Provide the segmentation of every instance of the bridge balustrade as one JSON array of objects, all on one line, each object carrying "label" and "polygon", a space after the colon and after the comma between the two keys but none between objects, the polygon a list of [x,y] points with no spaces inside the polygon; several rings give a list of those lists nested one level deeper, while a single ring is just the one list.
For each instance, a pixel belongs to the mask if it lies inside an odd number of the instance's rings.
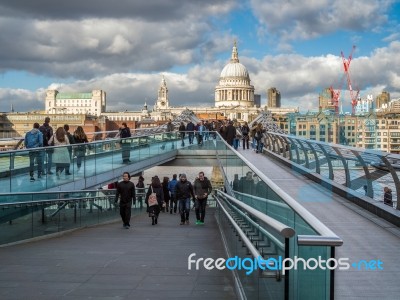
[{"label": "bridge balustrade", "polygon": [[395,208],[400,210],[400,203],[396,200],[400,198],[400,181],[398,176],[400,171],[400,155],[379,151],[352,147],[310,140],[294,136],[272,132],[265,133],[265,146],[268,151],[285,159],[293,163],[300,165],[311,172],[317,173],[325,178],[351,189],[360,194],[378,201],[383,201],[383,188],[387,185],[393,192],[393,200]]},{"label": "bridge balustrade", "polygon": [[[227,211],[231,211],[231,217],[261,254],[265,258],[301,258],[306,261],[320,258],[325,261],[335,258],[335,247],[342,245],[343,241],[329,229],[261,172],[240,153],[234,150],[222,140],[218,140],[219,144],[216,151],[218,159],[225,183],[224,187],[225,193],[218,191],[221,203]],[[239,274],[246,296],[252,299],[334,299],[334,270],[323,269],[307,270],[300,268],[296,270],[291,270],[283,276],[269,273],[266,277],[259,273],[249,275]],[[242,245],[243,240],[235,225],[225,225],[233,222],[228,218],[222,222],[221,227],[227,241],[227,246],[234,255],[245,255]],[[295,233],[293,238],[287,239],[272,228],[269,222],[260,220],[255,214],[255,210],[288,228],[293,229]],[[246,242],[245,249],[249,249]],[[311,283],[314,288],[309,288]]]},{"label": "bridge balustrade", "polygon": [[[180,140],[178,131],[170,133],[160,133],[149,135],[140,135],[129,138],[117,138],[104,140],[82,144],[75,144],[68,146],[58,146],[6,151],[0,152],[0,180],[2,187],[2,193],[9,193],[39,191],[55,188],[63,184],[71,183],[90,178],[114,170],[123,168],[126,164],[122,158],[122,145],[128,145],[128,150],[130,154],[130,160],[129,164],[155,158],[170,151],[185,147]],[[71,163],[68,164],[71,175],[66,175],[64,170],[58,177],[55,170],[55,163],[51,163],[51,171],[55,174],[48,174],[50,159],[59,148],[67,148],[70,152]],[[34,173],[35,181],[31,183],[29,174],[30,156],[35,157],[34,166]],[[44,173],[41,178],[37,178],[38,170],[39,156],[42,163],[42,168]],[[81,168],[76,167],[80,155],[81,159]]]}]

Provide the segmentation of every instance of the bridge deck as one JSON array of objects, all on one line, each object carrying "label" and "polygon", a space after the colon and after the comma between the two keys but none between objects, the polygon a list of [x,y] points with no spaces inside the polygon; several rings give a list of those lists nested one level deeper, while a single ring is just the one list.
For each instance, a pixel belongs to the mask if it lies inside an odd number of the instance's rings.
[{"label": "bridge deck", "polygon": [[249,150],[238,150],[242,154],[284,191],[295,199],[341,238],[344,242],[343,246],[336,248],[336,258],[347,257],[353,262],[363,259],[367,260],[378,259],[383,260],[384,271],[364,271],[352,269],[344,271],[336,271],[335,299],[397,299],[400,292],[400,287],[397,276],[400,265],[398,257],[400,246],[400,229],[378,217],[367,212],[314,182],[282,165],[278,164],[275,160]]},{"label": "bridge deck", "polygon": [[[132,219],[133,229],[123,229],[120,222],[75,231],[57,238],[49,239],[0,248],[0,299],[53,299],[57,298],[70,299],[196,299],[236,299],[232,276],[228,270],[188,270],[188,255],[194,252],[200,257],[226,257],[220,235],[213,213],[209,208],[205,226],[188,225],[179,226],[180,219],[178,215],[162,213],[158,225],[152,226],[149,218],[143,214]],[[194,220],[194,214],[192,210],[190,219]]]}]

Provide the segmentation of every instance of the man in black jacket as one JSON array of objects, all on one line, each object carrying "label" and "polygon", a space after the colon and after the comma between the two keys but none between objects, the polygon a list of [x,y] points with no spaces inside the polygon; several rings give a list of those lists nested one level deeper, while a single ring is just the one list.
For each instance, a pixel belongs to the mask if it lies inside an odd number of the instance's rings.
[{"label": "man in black jacket", "polygon": [[131,208],[133,203],[134,205],[136,198],[135,191],[135,187],[134,183],[130,181],[130,174],[127,172],[123,172],[123,180],[117,184],[116,191],[115,202],[118,202],[119,197],[120,199],[119,205],[120,209],[120,213],[123,223],[123,228],[130,229]]},{"label": "man in black jacket", "polygon": [[208,195],[210,195],[212,188],[210,181],[204,176],[204,172],[199,172],[198,177],[194,182],[193,187],[194,185],[195,202],[196,220],[197,218],[196,225],[203,225],[204,223],[205,211],[206,208]]},{"label": "man in black jacket", "polygon": [[[51,126],[49,125],[50,121],[50,117],[46,117],[44,122],[42,126],[39,127],[39,130],[42,132],[43,136],[43,147],[47,147],[52,146],[48,143],[53,134],[53,130]],[[53,147],[52,149],[48,149],[46,150],[47,158],[47,162],[46,166],[48,175],[52,175],[54,173],[51,171],[52,163],[52,156],[54,151]],[[43,154],[42,160],[44,164],[46,161],[45,153],[43,153]],[[45,175],[44,172],[43,175]]]},{"label": "man in black jacket", "polygon": [[193,191],[193,187],[191,183],[187,181],[186,174],[182,174],[180,175],[180,179],[178,182],[175,187],[176,197],[178,201],[179,205],[179,209],[181,217],[181,221],[180,225],[184,225],[185,224],[189,225],[190,200],[195,198]]},{"label": "man in black jacket", "polygon": [[122,158],[123,163],[127,163],[131,162],[130,159],[131,144],[131,140],[126,138],[132,137],[131,136],[130,128],[128,127],[126,122],[124,122],[123,121],[122,126],[119,131],[120,138],[121,138]]},{"label": "man in black jacket", "polygon": [[194,133],[195,127],[194,123],[190,120],[188,124],[186,126],[186,130],[188,134],[189,140],[189,144],[193,144]]}]

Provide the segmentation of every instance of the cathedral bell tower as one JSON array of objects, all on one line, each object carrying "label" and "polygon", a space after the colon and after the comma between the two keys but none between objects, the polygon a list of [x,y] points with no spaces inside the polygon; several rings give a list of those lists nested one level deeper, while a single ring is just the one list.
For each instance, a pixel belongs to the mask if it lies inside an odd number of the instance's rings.
[{"label": "cathedral bell tower", "polygon": [[163,75],[159,90],[158,91],[158,96],[156,104],[156,109],[159,110],[168,109],[169,107],[168,90],[164,76]]}]

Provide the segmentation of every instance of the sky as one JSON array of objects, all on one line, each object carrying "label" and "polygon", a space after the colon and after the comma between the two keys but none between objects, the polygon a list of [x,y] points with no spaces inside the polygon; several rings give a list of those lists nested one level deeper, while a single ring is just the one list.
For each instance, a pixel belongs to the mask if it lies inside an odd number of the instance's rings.
[{"label": "sky", "polygon": [[351,110],[347,81],[344,73],[341,52],[347,60],[352,53],[349,73],[353,90],[358,90],[362,99],[372,94],[374,98],[384,90],[390,93],[392,99],[400,98],[400,0],[228,0],[109,0],[62,1],[46,0],[1,0],[0,5],[0,111],[8,113],[13,105],[15,111],[44,110],[45,90],[56,89],[60,92],[89,92],[96,88],[107,92],[107,111],[133,111],[141,109],[145,102],[150,106],[154,105],[163,75],[169,90],[170,106],[214,106],[214,90],[223,67],[230,61],[233,43],[236,39],[240,61],[248,70],[255,93],[261,95],[262,104],[266,104],[266,90],[272,86],[281,91],[282,107],[299,107],[300,111],[317,110],[318,96],[328,86],[341,91],[341,99],[345,111]]}]

